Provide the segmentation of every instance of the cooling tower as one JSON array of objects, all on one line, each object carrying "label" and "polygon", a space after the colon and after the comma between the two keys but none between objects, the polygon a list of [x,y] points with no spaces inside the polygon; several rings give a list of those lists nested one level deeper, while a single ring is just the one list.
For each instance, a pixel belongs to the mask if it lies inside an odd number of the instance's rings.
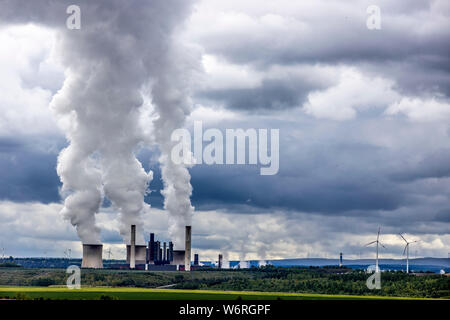
[{"label": "cooling tower", "polygon": [[136,241],[136,225],[131,225],[131,229],[130,246],[131,244],[130,251],[130,262],[129,260],[130,269],[134,269],[135,267],[136,261],[136,257],[135,253],[136,253],[135,249]]},{"label": "cooling tower", "polygon": [[102,257],[103,245],[99,244],[83,244],[83,255],[81,268],[103,268]]},{"label": "cooling tower", "polygon": [[186,226],[185,231],[185,271],[190,271],[191,261],[191,226]]},{"label": "cooling tower", "polygon": [[[147,249],[145,245],[135,245],[135,265],[144,264],[146,263],[146,249]],[[126,247],[127,252],[126,261],[127,264],[130,264],[131,247],[132,246],[128,245]]]}]

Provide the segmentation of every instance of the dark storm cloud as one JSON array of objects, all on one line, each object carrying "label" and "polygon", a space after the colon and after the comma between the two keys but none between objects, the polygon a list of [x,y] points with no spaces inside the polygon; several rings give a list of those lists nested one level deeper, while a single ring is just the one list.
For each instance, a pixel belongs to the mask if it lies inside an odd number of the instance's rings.
[{"label": "dark storm cloud", "polygon": [[[204,210],[218,204],[243,211],[247,205],[250,213],[254,211],[252,207],[256,207],[264,211],[276,208],[307,212],[319,212],[331,214],[342,213],[353,210],[394,210],[407,201],[405,192],[387,180],[382,168],[375,172],[364,172],[358,160],[362,157],[377,156],[373,153],[369,154],[362,148],[351,153],[355,160],[344,160],[328,158],[330,152],[339,152],[339,147],[328,145],[321,150],[317,150],[307,160],[298,154],[281,155],[281,159],[291,159],[287,161],[281,161],[279,174],[275,176],[260,176],[256,167],[235,166],[197,167],[192,168],[192,182],[194,187],[193,202],[198,208]],[[320,171],[307,171],[314,166],[320,167]],[[294,163],[297,158],[298,164]]]},{"label": "dark storm cloud", "polygon": [[434,220],[438,221],[439,222],[450,223],[450,210],[446,209],[448,210],[444,210],[437,212],[435,216],[434,215]]},{"label": "dark storm cloud", "polygon": [[422,159],[418,163],[412,164],[408,167],[400,169],[399,171],[392,174],[392,179],[402,182],[408,182],[421,179],[434,178],[441,178],[450,177],[450,165],[449,161],[450,157],[450,149],[440,149],[428,155],[424,155]]},{"label": "dark storm cloud", "polygon": [[5,154],[12,152],[13,152],[18,149],[22,146],[22,143],[20,142],[16,139],[4,137],[0,137],[0,153]]},{"label": "dark storm cloud", "polygon": [[[37,148],[42,141],[28,141],[16,138],[4,138],[0,139],[0,175],[2,181],[0,185],[0,199],[22,202],[33,201],[38,201],[46,203],[59,201],[59,197],[58,188],[60,185],[59,179],[56,173],[56,159],[57,153]],[[57,142],[61,147],[62,141]],[[43,146],[49,142],[45,141]]]},{"label": "dark storm cloud", "polygon": [[[348,215],[348,211],[356,210],[365,211],[385,210],[391,211],[413,200],[407,196],[405,189],[390,181],[387,167],[380,167],[377,171],[367,172],[364,160],[376,161],[386,157],[386,151],[378,147],[356,143],[341,143],[336,145],[332,142],[319,146],[309,146],[297,141],[298,149],[283,151],[281,155],[280,172],[274,176],[260,176],[258,166],[221,165],[217,166],[208,166],[204,165],[194,166],[191,170],[193,189],[192,201],[197,210],[210,210],[219,207],[233,212],[266,212],[277,208],[292,211],[314,212]],[[154,178],[150,187],[152,193],[145,199],[155,207],[160,208],[163,199],[160,193],[162,186],[160,179],[160,171],[158,167],[152,167]],[[282,141],[281,150],[287,150],[289,141]],[[335,157],[328,157],[333,153]],[[145,157],[141,157],[145,164]]]},{"label": "dark storm cloud", "polygon": [[158,160],[157,160],[160,155],[159,149],[155,148],[151,149],[143,148],[138,153],[136,157],[141,163],[146,172],[153,171],[153,180],[150,182],[147,195],[145,197],[145,202],[151,204],[152,207],[162,209],[164,205],[164,199],[161,193],[163,189],[163,183],[162,179],[160,166]]},{"label": "dark storm cloud", "polygon": [[[230,212],[252,214],[272,213],[280,211],[295,217],[301,212],[326,219],[343,219],[332,222],[328,221],[330,230],[360,234],[369,233],[378,225],[388,226],[385,232],[397,233],[403,230],[419,234],[433,233],[445,234],[448,227],[446,209],[450,204],[448,197],[450,191],[446,178],[436,179],[431,183],[421,179],[398,180],[392,177],[402,175],[414,177],[418,171],[416,166],[406,164],[417,158],[418,147],[423,149],[419,154],[425,158],[444,149],[436,146],[446,146],[449,142],[443,126],[437,128],[434,136],[435,146],[422,144],[428,139],[422,132],[429,132],[434,127],[427,124],[394,123],[388,120],[360,119],[342,123],[320,122],[293,114],[297,121],[284,126],[280,134],[280,172],[274,176],[260,176],[258,166],[209,166],[203,165],[195,166],[191,171],[194,190],[192,200],[197,210],[214,210],[218,208]],[[445,152],[438,160],[422,165],[428,170],[448,157]],[[268,126],[278,127],[279,123],[272,120]],[[390,141],[384,147],[379,141]],[[224,128],[231,124],[223,123]],[[297,136],[294,131],[302,132]],[[253,126],[250,121],[246,126]]]},{"label": "dark storm cloud", "polygon": [[305,100],[308,93],[313,89],[319,89],[320,86],[309,83],[305,83],[289,81],[291,79],[281,80],[268,79],[263,81],[261,85],[255,88],[229,89],[222,89],[210,90],[196,93],[199,98],[206,98],[210,100],[223,102],[228,108],[232,109],[243,110],[267,109],[272,111],[295,107],[301,105]]}]

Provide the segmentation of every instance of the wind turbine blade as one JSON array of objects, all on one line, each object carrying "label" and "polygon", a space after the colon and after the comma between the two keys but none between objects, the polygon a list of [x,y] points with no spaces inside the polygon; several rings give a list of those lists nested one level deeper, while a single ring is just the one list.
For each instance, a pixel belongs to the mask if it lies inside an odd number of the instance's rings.
[{"label": "wind turbine blade", "polygon": [[407,244],[404,249],[403,254],[404,256],[407,249],[408,244]]},{"label": "wind turbine blade", "polygon": [[379,227],[377,237],[377,242],[379,239],[380,231],[381,227]]},{"label": "wind turbine blade", "polygon": [[377,242],[378,241],[373,241],[371,242],[366,244],[365,246],[367,246]]},{"label": "wind turbine blade", "polygon": [[421,241],[422,240],[418,240],[410,242],[411,243],[416,243]]},{"label": "wind turbine blade", "polygon": [[382,247],[386,249],[386,247],[382,244],[379,242],[378,242]]},{"label": "wind turbine blade", "polygon": [[402,239],[407,243],[409,242],[404,238],[402,234],[399,234]]}]

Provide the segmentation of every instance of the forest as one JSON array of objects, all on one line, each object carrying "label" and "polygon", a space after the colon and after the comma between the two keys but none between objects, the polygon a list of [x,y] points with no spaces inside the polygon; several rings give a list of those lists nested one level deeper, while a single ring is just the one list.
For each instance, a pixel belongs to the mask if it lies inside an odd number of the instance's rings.
[{"label": "forest", "polygon": [[[108,269],[96,270],[82,269],[81,278],[82,287],[122,287],[155,288],[166,286],[175,289],[194,289],[275,292],[335,294],[356,295],[369,295],[434,298],[450,298],[450,277],[431,273],[415,274],[407,274],[403,272],[382,272],[381,277],[381,290],[369,290],[366,285],[366,281],[369,275],[363,271],[344,268],[330,267],[321,268],[313,267],[294,267],[290,268],[267,266],[266,267],[237,270],[228,270],[206,269],[188,272],[112,270]],[[8,267],[0,268],[0,286],[65,286],[68,275],[64,269],[34,269]]]}]

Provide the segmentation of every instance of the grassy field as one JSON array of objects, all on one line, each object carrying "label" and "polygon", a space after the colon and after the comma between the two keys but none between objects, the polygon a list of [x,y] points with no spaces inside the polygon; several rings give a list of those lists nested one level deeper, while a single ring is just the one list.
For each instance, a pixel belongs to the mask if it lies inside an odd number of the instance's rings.
[{"label": "grassy field", "polygon": [[450,298],[450,278],[434,274],[418,276],[397,272],[386,272],[382,274],[382,289],[371,291],[366,286],[367,274],[357,270],[333,268],[282,268],[269,267],[258,269],[234,270],[205,270],[189,272],[163,271],[140,271],[103,269],[99,270],[82,269],[81,282],[84,289],[80,291],[68,291],[65,286],[68,276],[64,269],[14,268],[0,268],[0,297],[21,297],[33,299],[97,299],[102,298],[133,299],[232,299],[369,299],[393,297],[423,298]]},{"label": "grassy field", "polygon": [[281,293],[267,292],[231,291],[195,290],[163,289],[123,288],[84,288],[77,290],[70,290],[66,288],[44,287],[0,287],[0,299],[48,299],[87,300],[108,299],[131,300],[234,300],[238,299],[247,300],[275,300],[279,299],[286,300],[375,300],[385,299],[394,300],[404,299],[417,300],[413,298],[385,297],[373,296],[330,295],[314,294]]}]

